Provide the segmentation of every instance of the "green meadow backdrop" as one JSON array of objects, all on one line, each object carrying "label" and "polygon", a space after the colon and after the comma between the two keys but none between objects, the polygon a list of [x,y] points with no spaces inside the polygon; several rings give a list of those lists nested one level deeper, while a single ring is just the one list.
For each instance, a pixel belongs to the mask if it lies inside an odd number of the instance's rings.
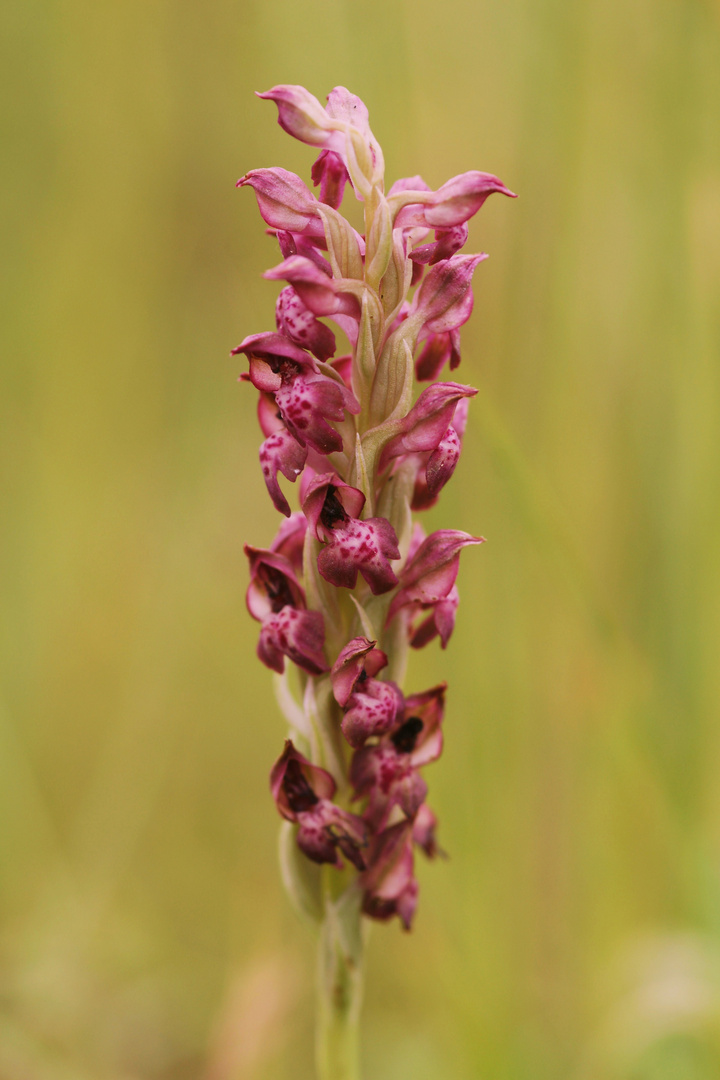
[{"label": "green meadow backdrop", "polygon": [[490,200],[472,224],[470,249],[491,253],[475,275],[476,311],[465,332],[460,379],[478,387],[460,467],[428,523],[484,534],[489,543],[462,555],[458,628],[446,655],[435,644],[413,658],[408,689],[450,681],[445,756],[427,773],[449,861],[420,865],[421,906],[411,935],[394,925],[373,927],[363,1028],[367,1080],[716,1080],[720,1072],[720,14],[718,0],[274,0],[7,0],[2,8],[2,434],[2,678],[0,716],[0,1080],[311,1080],[313,941],[283,896],[275,861],[278,821],[266,781],[285,734],[244,602],[247,573],[242,543],[268,544],[278,523],[259,476],[254,391],[236,381],[244,365],[227,354],[246,334],[271,328],[277,287],[259,276],[279,259],[250,194],[233,186],[247,169],[281,164],[307,177],[314,153],[279,130],[275,108],[252,95],[279,82],[302,83],[320,97],[342,83],[366,100],[392,178],[420,173],[433,188],[466,168],[496,172],[521,198]]}]

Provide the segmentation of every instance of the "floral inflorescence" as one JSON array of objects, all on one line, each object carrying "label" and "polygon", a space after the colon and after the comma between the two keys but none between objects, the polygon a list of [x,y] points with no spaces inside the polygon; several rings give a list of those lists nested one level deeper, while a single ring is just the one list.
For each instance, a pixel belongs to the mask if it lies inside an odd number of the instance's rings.
[{"label": "floral inflorescence", "polygon": [[[285,519],[268,550],[245,546],[250,565],[249,612],[261,624],[257,655],[282,679],[279,695],[292,731],[271,773],[271,790],[279,812],[294,829],[296,848],[314,863],[357,870],[351,886],[361,891],[362,911],[376,920],[396,916],[409,929],[418,899],[412,860],[415,847],[431,857],[439,852],[423,769],[442,753],[445,683],[406,697],[401,688],[408,647],[421,648],[437,636],[445,649],[453,630],[458,603],[456,583],[461,549],[483,541],[457,529],[426,534],[410,513],[434,505],[457,465],[473,388],[453,381],[437,381],[446,366],[453,372],[460,364],[460,329],[473,311],[472,275],[485,256],[462,254],[470,219],[493,191],[513,195],[495,175],[470,170],[433,190],[418,176],[399,180],[385,193],[383,154],[370,129],[365,104],[341,86],[331,91],[326,107],[301,86],[280,85],[259,96],[275,102],[283,130],[320,151],[310,173],[317,195],[296,175],[281,168],[253,169],[237,182],[253,189],[268,232],[277,239],[282,261],[264,277],[284,283],[276,302],[276,330],[249,335],[232,353],[246,356],[250,369],[241,376],[259,390],[260,464],[270,498]],[[365,234],[359,234],[339,211],[348,184],[364,208]],[[278,476],[299,484],[300,511],[292,512]],[[349,342],[349,353],[338,357],[335,333],[323,320],[330,318]],[[297,671],[295,696],[286,681],[288,659]],[[413,401],[415,380],[430,383]]]}]

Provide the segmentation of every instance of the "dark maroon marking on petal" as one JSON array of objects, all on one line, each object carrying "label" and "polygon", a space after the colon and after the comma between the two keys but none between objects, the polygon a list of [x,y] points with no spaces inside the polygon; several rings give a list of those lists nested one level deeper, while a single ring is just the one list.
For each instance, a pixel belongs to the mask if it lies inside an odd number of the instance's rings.
[{"label": "dark maroon marking on petal", "polygon": [[348,515],[337,496],[335,487],[330,485],[327,490],[323,507],[320,517],[321,522],[327,528],[332,530],[335,526],[348,520]]},{"label": "dark maroon marking on petal", "polygon": [[416,716],[412,716],[391,736],[391,740],[398,752],[411,754],[414,749],[417,739],[424,726],[422,719]]},{"label": "dark maroon marking on petal", "polygon": [[296,759],[292,759],[288,762],[283,781],[283,788],[291,810],[295,813],[302,813],[308,811],[320,801],[313,791],[302,771],[300,763]]}]

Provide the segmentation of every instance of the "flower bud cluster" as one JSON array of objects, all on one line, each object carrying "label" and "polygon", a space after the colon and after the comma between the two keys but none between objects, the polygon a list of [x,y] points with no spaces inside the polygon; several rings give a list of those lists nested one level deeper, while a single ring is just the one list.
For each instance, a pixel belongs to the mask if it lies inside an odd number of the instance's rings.
[{"label": "flower bud cluster", "polygon": [[[283,681],[282,697],[292,733],[271,773],[271,790],[280,814],[295,827],[297,848],[313,863],[355,867],[364,913],[379,920],[397,915],[405,928],[411,925],[418,893],[413,867],[416,847],[432,858],[439,850],[423,770],[441,754],[446,684],[406,696],[400,688],[408,647],[421,648],[437,636],[445,649],[453,630],[458,603],[456,583],[461,549],[483,540],[453,529],[426,534],[409,513],[432,506],[456,469],[473,387],[439,379],[446,364],[452,372],[460,364],[460,329],[473,311],[472,274],[485,256],[460,253],[469,233],[467,223],[493,191],[513,195],[495,176],[474,170],[452,178],[434,192],[419,176],[398,181],[385,194],[383,154],[369,127],[366,105],[343,87],[332,89],[325,107],[303,87],[283,85],[258,96],[276,103],[283,130],[320,151],[310,173],[317,195],[298,176],[281,168],[253,169],[237,182],[253,189],[262,218],[279,245],[281,261],[264,276],[283,285],[276,305],[276,329],[247,336],[232,353],[246,357],[249,369],[240,376],[259,391],[260,465],[270,498],[285,519],[269,549],[245,546],[250,565],[249,612],[260,623],[259,658],[285,680],[287,660],[294,666],[301,705]],[[361,236],[339,211],[348,184],[364,208],[365,233]],[[293,512],[278,477],[298,483],[300,511]],[[348,340],[349,350],[338,357],[336,330]],[[431,383],[414,400],[414,380]]]}]

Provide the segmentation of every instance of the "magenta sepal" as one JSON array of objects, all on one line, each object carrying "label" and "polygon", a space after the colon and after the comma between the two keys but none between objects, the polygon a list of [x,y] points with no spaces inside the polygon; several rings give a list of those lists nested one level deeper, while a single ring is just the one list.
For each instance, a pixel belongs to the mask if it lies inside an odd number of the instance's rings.
[{"label": "magenta sepal", "polygon": [[286,280],[292,285],[306,307],[316,316],[330,316],[336,313],[351,315],[359,318],[361,308],[356,298],[338,290],[335,279],[326,275],[311,259],[301,255],[291,255],[276,267],[265,272],[263,276],[270,280]]},{"label": "magenta sepal", "polygon": [[477,392],[475,388],[456,383],[435,383],[423,390],[415,404],[402,422],[402,431],[387,444],[381,459],[381,467],[385,467],[392,458],[402,455],[437,450],[451,423],[457,406],[462,399],[474,396]]},{"label": "magenta sepal", "polygon": [[445,598],[428,605],[410,605],[416,611],[423,611],[429,608],[430,614],[410,630],[409,643],[414,648],[422,648],[436,637],[440,636],[441,646],[445,650],[454,629],[457,611],[459,604],[459,594],[457,588],[454,584]]},{"label": "magenta sepal", "polygon": [[286,520],[281,521],[278,531],[270,546],[270,550],[288,559],[296,573],[300,573],[302,569],[304,540],[307,529],[307,520],[302,512],[297,511],[292,513]]},{"label": "magenta sepal", "polygon": [[414,844],[422,849],[426,856],[431,859],[439,856],[446,858],[447,854],[438,844],[435,835],[438,823],[436,816],[427,804],[423,804],[418,811],[412,824],[412,839]]},{"label": "magenta sepal", "polygon": [[278,123],[288,134],[306,144],[321,147],[342,153],[344,149],[344,134],[337,124],[333,124],[327,112],[316,98],[302,86],[282,84],[276,86],[265,92],[257,93],[258,97],[274,101],[278,109]]},{"label": "magenta sepal", "polygon": [[311,260],[315,266],[328,276],[332,276],[332,269],[326,258],[320,254],[320,248],[326,248],[325,238],[307,238],[301,234],[284,231],[278,231],[276,235],[282,256],[286,259],[294,255],[301,255]]},{"label": "magenta sepal", "polygon": [[377,744],[357,750],[351,762],[350,779],[358,797],[367,796],[369,801],[364,816],[373,829],[382,828],[387,822],[394,807],[398,806],[409,820],[415,817],[427,794],[427,786],[417,769],[439,758],[442,748],[442,725],[446,684],[442,683],[425,692],[408,697],[394,729],[382,736]]},{"label": "magenta sepal", "polygon": [[347,170],[341,157],[337,153],[327,150],[322,150],[312,167],[311,176],[315,186],[320,186],[320,201],[337,210],[341,205],[348,176]]},{"label": "magenta sepal", "polygon": [[334,474],[326,473],[315,476],[307,488],[303,502],[303,510],[318,539],[325,544],[318,556],[318,570],[327,581],[336,586],[354,589],[359,571],[375,596],[388,591],[396,585],[398,580],[388,561],[400,558],[396,532],[386,519],[377,517],[364,520],[358,519],[366,500],[364,494],[341,480]]},{"label": "magenta sepal", "polygon": [[461,358],[459,328],[469,320],[474,304],[474,296],[472,288],[468,287],[461,299],[442,317],[441,322],[446,328],[441,330],[434,329],[440,324],[435,320],[431,320],[423,326],[418,337],[419,342],[425,342],[415,361],[416,378],[420,381],[431,381],[439,376],[445,363],[449,361],[450,371],[454,370],[459,366]]},{"label": "magenta sepal", "polygon": [[430,453],[414,455],[417,462],[417,471],[411,503],[411,508],[417,511],[426,509],[435,504],[441,490],[450,479],[457,465],[461,451],[462,439],[466,425],[469,402],[466,398],[458,402],[452,421],[435,450]]},{"label": "magenta sepal", "polygon": [[298,824],[297,843],[301,850],[312,860],[318,863],[329,863],[339,868],[343,866],[337,848],[361,871],[365,869],[365,862],[361,849],[367,847],[367,830],[363,821],[357,816],[334,805],[332,801],[337,785],[329,772],[312,764],[296,750],[291,740],[286,740],[284,751],[272,769],[270,776],[271,792],[281,815],[287,820]]},{"label": "magenta sepal", "polygon": [[376,647],[376,642],[361,636],[352,639],[340,652],[331,671],[331,682],[335,699],[342,707],[346,706],[359,680],[373,678],[388,662],[386,654]]},{"label": "magenta sepal", "polygon": [[352,93],[343,86],[336,86],[330,92],[327,97],[326,113],[331,117],[355,129],[368,139],[372,138],[369,124],[369,115],[367,107],[360,97]]},{"label": "magenta sepal", "polygon": [[472,310],[472,295],[468,296],[473,274],[478,264],[489,256],[484,253],[473,255],[457,254],[432,266],[419,288],[413,302],[413,311],[423,317],[423,333],[441,333],[460,327],[467,321]]},{"label": "magenta sepal", "polygon": [[424,207],[424,220],[429,226],[446,228],[461,225],[474,215],[492,193],[501,193],[512,198],[518,197],[494,175],[475,170],[471,170],[450,179],[435,192],[433,202],[430,206]]},{"label": "magenta sepal", "polygon": [[247,356],[250,366],[249,377],[254,386],[261,391],[273,393],[282,386],[284,378],[293,377],[301,371],[307,369],[314,372],[318,371],[315,358],[299,347],[283,334],[270,332],[264,332],[248,336],[230,352],[232,356],[242,354]]},{"label": "magenta sepal", "polygon": [[[429,334],[426,339],[421,350],[415,360],[415,373],[418,381],[432,381],[438,378],[445,364],[449,362],[450,371],[454,370],[459,366],[461,358],[459,328],[439,334]],[[468,293],[472,300],[472,289]]]},{"label": "magenta sepal", "polygon": [[[516,194],[511,191],[495,176],[475,170],[471,170],[450,179],[432,194],[430,199],[421,203],[408,203],[399,211],[395,224],[404,227],[424,225],[428,227],[447,229],[464,224],[480,209],[487,198],[493,193],[497,192],[516,199]],[[412,190],[425,191],[425,187],[413,189],[408,186],[400,190]]]},{"label": "magenta sepal", "polygon": [[459,435],[451,423],[446,430],[436,448],[431,454],[426,467],[426,480],[428,490],[431,496],[436,497],[451,477],[457,465],[461,451],[461,443]]},{"label": "magenta sepal", "polygon": [[330,328],[318,321],[314,314],[310,311],[292,286],[288,285],[280,291],[276,305],[276,321],[279,331],[300,347],[308,349],[320,361],[326,362],[334,355],[336,348],[336,339]]},{"label": "magenta sepal", "polygon": [[[455,583],[459,567],[460,550],[465,546],[483,543],[485,538],[479,538],[458,530],[440,530],[433,533],[422,543],[413,557],[405,566],[401,574],[400,588],[391,603],[387,618],[388,623],[404,606],[415,605],[415,610],[427,609],[447,599]],[[451,624],[449,628],[445,628],[444,639],[445,645],[453,629]]]},{"label": "magenta sepal", "polygon": [[285,656],[309,673],[316,675],[327,670],[323,649],[325,635],[323,615],[319,612],[306,610],[304,592],[299,584],[290,560],[276,551],[260,549],[245,545],[245,551],[250,563],[251,580],[246,595],[247,606],[251,615],[262,624],[257,650],[259,658],[269,667],[282,674]]},{"label": "magenta sepal", "polygon": [[274,229],[309,235],[319,238],[324,238],[324,231],[322,221],[317,212],[317,199],[296,174],[278,167],[273,168],[252,170],[236,182],[237,187],[249,186],[254,190],[261,215],[266,223]]},{"label": "magenta sepal", "polygon": [[462,224],[448,229],[436,229],[435,234],[435,241],[415,248],[409,256],[413,263],[421,265],[432,265],[443,260],[448,259],[462,248],[468,239],[469,231],[467,224]]},{"label": "magenta sepal", "polygon": [[405,930],[410,930],[417,904],[418,884],[414,877],[414,864],[412,846],[412,827],[409,822],[399,822],[375,836],[372,842],[368,861],[370,866],[360,880],[364,889],[363,912],[370,917],[385,922],[397,914]]}]

